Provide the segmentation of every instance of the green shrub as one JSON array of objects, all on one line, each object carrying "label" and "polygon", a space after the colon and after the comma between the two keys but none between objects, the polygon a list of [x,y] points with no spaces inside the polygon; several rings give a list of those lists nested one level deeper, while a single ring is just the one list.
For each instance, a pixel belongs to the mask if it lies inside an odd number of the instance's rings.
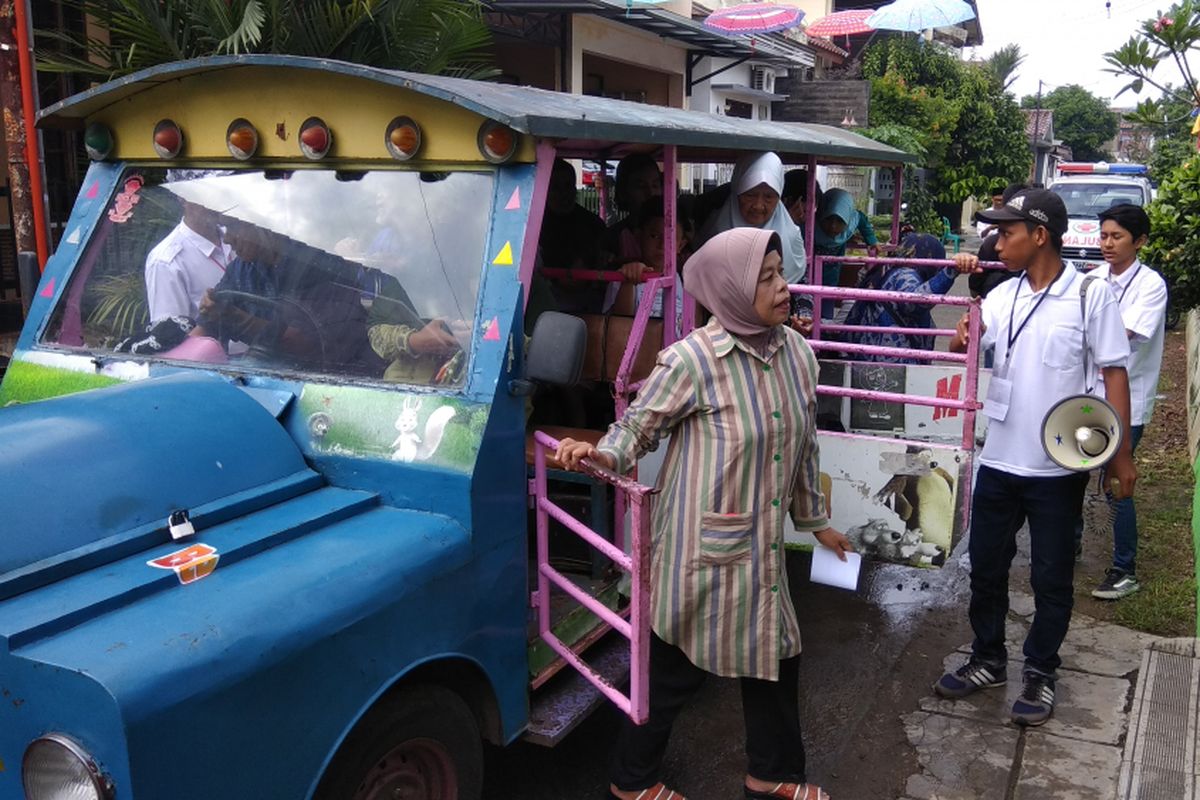
[{"label": "green shrub", "polygon": [[1186,310],[1200,305],[1200,157],[1194,156],[1178,166],[1161,181],[1157,198],[1147,209],[1152,225],[1150,241],[1142,254],[1143,259],[1161,273],[1171,288],[1171,303],[1176,308]]}]

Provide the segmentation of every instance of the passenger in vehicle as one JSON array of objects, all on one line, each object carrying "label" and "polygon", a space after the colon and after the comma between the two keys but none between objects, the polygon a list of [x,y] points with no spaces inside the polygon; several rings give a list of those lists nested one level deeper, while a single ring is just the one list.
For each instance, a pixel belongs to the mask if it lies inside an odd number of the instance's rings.
[{"label": "passenger in vehicle", "polygon": [[[620,315],[633,315],[641,301],[645,272],[664,272],[666,268],[667,241],[663,197],[659,195],[647,199],[632,218],[631,231],[641,256],[640,260],[622,265],[620,270],[625,276],[626,284],[610,284],[610,295],[613,299],[608,311]],[[676,206],[675,246],[677,269],[685,260],[682,256],[687,245],[686,233],[682,209]],[[656,296],[651,316],[661,318],[664,293],[660,293]],[[682,293],[677,291],[678,312],[682,310]],[[682,285],[677,276],[676,285],[681,290]]]},{"label": "passenger in vehicle", "polygon": [[605,239],[605,250],[611,257],[614,264],[619,265],[642,260],[634,224],[636,214],[646,201],[663,195],[663,177],[657,162],[649,154],[635,154],[624,157],[617,166],[614,191],[614,198],[617,208],[624,216],[609,227]]},{"label": "passenger in vehicle", "polygon": [[698,242],[703,244],[719,233],[740,227],[748,227],[772,230],[779,235],[782,245],[783,275],[789,284],[803,283],[806,270],[805,249],[802,231],[791,218],[780,200],[784,185],[784,171],[781,159],[773,152],[757,153],[748,153],[738,160],[733,171],[730,195],[720,207],[710,215],[700,231]]},{"label": "passenger in vehicle", "polygon": [[[806,224],[808,183],[808,169],[799,168],[786,171],[783,190],[781,194],[781,200],[795,224],[803,230]],[[819,205],[823,194],[819,181],[815,186],[815,202]]]},{"label": "passenger in vehicle", "polygon": [[253,356],[276,366],[301,366],[376,376],[383,372],[384,363],[367,345],[366,312],[352,274],[357,265],[250,223],[235,221],[228,225],[226,235],[238,253],[219,282],[207,292],[199,307],[199,323],[192,334],[216,337],[228,348],[233,341],[249,347]]},{"label": "passenger in vehicle", "polygon": [[178,225],[147,254],[144,271],[150,323],[169,317],[185,317],[196,320],[200,303],[206,291],[219,282],[236,254],[224,238],[218,213],[200,204],[184,200],[182,218]]},{"label": "passenger in vehicle", "polygon": [[[823,193],[817,212],[814,251],[817,255],[830,256],[844,256],[847,246],[857,234],[867,246],[869,256],[876,255],[877,238],[869,219],[856,208],[853,196],[844,189],[836,188]],[[825,264],[822,273],[822,284],[828,286],[854,286],[858,279],[858,270],[843,267],[838,264]],[[822,317],[832,317],[839,303],[826,298],[821,304]]]},{"label": "passenger in vehicle", "polygon": [[[546,268],[599,270],[604,267],[603,244],[606,228],[600,218],[577,203],[576,174],[574,168],[565,160],[557,159],[553,166],[539,241],[543,263]],[[602,308],[606,287],[600,281],[553,280],[554,293],[561,311],[569,313],[598,313]]]},{"label": "passenger in vehicle", "polygon": [[652,571],[649,719],[643,727],[624,720],[610,771],[610,796],[621,799],[682,797],[661,785],[660,768],[675,717],[711,674],[740,678],[746,729],[747,772],[744,778],[746,798],[829,798],[808,780],[799,714],[800,631],[788,586],[784,542],[785,515],[843,558],[853,548],[844,535],[830,527],[818,478],[820,466],[815,422],[817,363],[803,337],[787,328],[789,297],[782,270],[783,245],[775,231],[740,228],[714,235],[684,266],[688,290],[714,314],[712,320],[663,352],[634,403],[596,446],[563,438],[555,457],[571,469],[585,458],[624,475],[666,435],[670,441],[658,481],[659,501],[654,505]]},{"label": "passenger in vehicle", "polygon": [[[859,288],[929,295],[944,295],[951,289],[959,273],[972,273],[973,269],[967,265],[962,268],[897,264],[873,264],[860,279]],[[858,300],[853,304],[845,324],[873,327],[918,328],[931,329],[935,327],[932,315],[933,306],[922,303],[892,302]],[[857,344],[920,350],[933,350],[935,341],[932,335],[885,332],[847,333],[844,340]],[[938,238],[930,234],[912,233],[903,239],[895,255],[899,258],[946,260],[945,247]],[[900,358],[890,355],[852,354],[854,360],[914,364],[925,364],[928,360]]]}]

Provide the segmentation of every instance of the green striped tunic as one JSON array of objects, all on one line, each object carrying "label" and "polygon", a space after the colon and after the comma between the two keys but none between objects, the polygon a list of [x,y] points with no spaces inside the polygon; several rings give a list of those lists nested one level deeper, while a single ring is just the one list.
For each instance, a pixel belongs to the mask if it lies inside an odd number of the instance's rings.
[{"label": "green striped tunic", "polygon": [[790,511],[797,530],[816,531],[828,526],[819,480],[819,454],[815,428],[817,367],[813,352],[802,337],[786,327],[778,327],[764,358],[714,320],[661,352],[655,368],[626,414],[611,427],[597,448],[615,458],[618,471],[626,473],[667,434],[671,437],[658,481],[652,524],[652,628],[660,637],[680,648],[697,666],[717,675],[777,680],[780,660],[800,653],[800,633],[788,589],[783,544],[785,514]]}]

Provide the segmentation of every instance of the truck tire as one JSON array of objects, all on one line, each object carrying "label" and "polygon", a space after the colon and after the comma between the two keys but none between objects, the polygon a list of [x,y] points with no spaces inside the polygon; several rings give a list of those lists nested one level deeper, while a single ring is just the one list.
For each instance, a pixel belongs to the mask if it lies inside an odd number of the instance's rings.
[{"label": "truck tire", "polygon": [[483,766],[482,740],[475,717],[466,703],[455,693],[441,686],[425,685],[408,687],[382,701],[365,716],[347,738],[332,761],[315,794],[315,800],[479,800],[481,795]]}]

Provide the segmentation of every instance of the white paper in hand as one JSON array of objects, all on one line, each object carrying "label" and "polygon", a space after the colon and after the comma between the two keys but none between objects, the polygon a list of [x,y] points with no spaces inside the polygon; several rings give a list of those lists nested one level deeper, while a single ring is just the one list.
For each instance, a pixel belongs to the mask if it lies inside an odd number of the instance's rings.
[{"label": "white paper in hand", "polygon": [[861,565],[861,555],[857,553],[846,553],[846,562],[841,561],[833,550],[818,543],[813,550],[812,564],[810,576],[811,581],[854,591],[857,587]]}]

